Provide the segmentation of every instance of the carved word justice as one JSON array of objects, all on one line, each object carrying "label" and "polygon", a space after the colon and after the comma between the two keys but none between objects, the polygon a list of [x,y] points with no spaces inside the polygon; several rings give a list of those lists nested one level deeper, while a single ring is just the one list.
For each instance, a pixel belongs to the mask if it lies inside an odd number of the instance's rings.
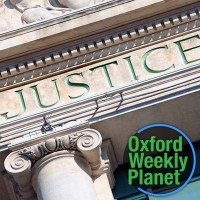
[{"label": "carved word justice", "polygon": [[[10,102],[15,101],[16,109],[15,107],[16,113],[13,113],[13,108],[9,107],[8,103],[2,102],[5,105],[2,105],[3,113],[1,111],[0,117],[3,121],[21,116],[24,116],[25,112],[28,115],[33,114],[35,109],[38,113],[45,109],[51,108],[55,106],[62,106],[74,101],[76,101],[89,96],[93,96],[107,91],[114,88],[129,85],[139,80],[142,73],[150,76],[147,76],[148,78],[156,75],[160,75],[164,72],[171,72],[178,65],[176,61],[178,59],[180,60],[181,66],[185,66],[196,61],[200,60],[200,56],[195,54],[195,59],[191,59],[192,51],[199,50],[200,46],[198,46],[200,39],[199,34],[191,37],[173,42],[174,47],[178,53],[174,61],[172,60],[167,60],[172,53],[168,45],[159,46],[142,53],[142,58],[140,61],[140,68],[134,64],[135,61],[131,55],[129,54],[103,62],[103,64],[99,63],[95,65],[88,66],[84,68],[77,69],[69,73],[59,75],[55,77],[43,80],[39,82],[30,84],[11,91],[7,91],[6,95],[1,92],[1,100],[9,98],[11,94],[16,99],[10,99]],[[197,40],[197,45],[193,46],[193,42],[189,43],[190,40]],[[163,57],[158,54],[162,52]],[[157,64],[162,62],[161,66]],[[154,59],[158,58],[158,62]],[[169,56],[164,56],[166,53]],[[136,73],[141,73],[140,76]],[[190,43],[193,47],[189,46]]]}]

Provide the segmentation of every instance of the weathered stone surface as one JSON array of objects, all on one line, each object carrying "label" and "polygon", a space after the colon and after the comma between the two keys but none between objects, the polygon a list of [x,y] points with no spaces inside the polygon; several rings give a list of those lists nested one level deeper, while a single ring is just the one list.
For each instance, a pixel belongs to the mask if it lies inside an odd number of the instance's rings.
[{"label": "weathered stone surface", "polygon": [[27,22],[27,24],[43,20],[49,19],[54,17],[57,16],[61,15],[62,13],[61,11],[51,10],[50,11],[47,9],[39,6],[35,6],[37,7],[28,8],[23,12],[22,17],[22,22],[26,24]]},{"label": "weathered stone surface", "polygon": [[61,5],[65,7],[68,7],[74,9],[78,9],[83,8],[85,7],[94,5],[96,3],[102,2],[106,0],[80,0],[76,1],[72,0],[58,0]]},{"label": "weathered stone surface", "polygon": [[5,12],[5,8],[4,1],[2,0],[0,2],[0,32],[6,31],[7,30],[11,28],[11,25],[8,19],[6,19]]},{"label": "weathered stone surface", "polygon": [[[92,0],[82,0],[78,1],[64,0],[60,0],[58,4],[58,0],[39,0],[35,1],[25,0],[11,0],[4,3],[4,0],[0,0],[0,13],[1,17],[0,22],[1,27],[0,28],[0,32],[8,30],[14,28],[22,26],[22,24],[27,24],[49,19],[57,16],[71,12],[74,10],[83,8],[89,6],[95,5],[96,3],[104,1],[105,0],[96,0],[98,1]],[[13,22],[14,22],[18,25],[13,27],[11,22],[7,19],[7,12],[13,18]],[[19,17],[21,14],[21,23]],[[13,10],[14,7],[14,12]]]},{"label": "weathered stone surface", "polygon": [[34,197],[34,192],[32,187],[31,184],[31,161],[25,156],[21,155],[17,152],[12,152],[6,159],[4,163],[6,169],[9,174],[13,176],[14,179],[18,185],[18,191],[23,198],[25,200],[32,199],[33,195]]},{"label": "weathered stone surface", "polygon": [[[147,18],[166,12],[171,9],[176,9],[193,3],[200,2],[197,0],[189,0],[181,1],[167,0],[169,1],[161,0],[143,0],[139,1],[119,0],[110,0],[112,1],[107,1],[73,12],[69,15],[63,15],[63,17],[57,17],[54,19],[45,20],[38,23],[33,23],[22,28],[23,25],[21,19],[22,13],[7,1],[5,3],[6,8],[5,11],[5,18],[12,22],[12,26],[11,29],[18,29],[11,32],[7,32],[5,36],[4,34],[0,36],[1,43],[0,48],[1,52],[0,57],[1,60],[7,60],[13,56],[18,57],[20,55],[37,51],[53,45],[57,45],[82,38],[83,37],[95,34],[107,30],[128,24],[142,19]],[[38,4],[42,7],[52,11],[52,9],[58,11],[65,10],[69,8],[59,8],[57,4],[53,4],[53,0],[51,2],[52,6],[45,6]],[[174,23],[176,25],[180,25],[180,20],[176,19]],[[158,26],[158,30],[162,29],[162,26]]]}]

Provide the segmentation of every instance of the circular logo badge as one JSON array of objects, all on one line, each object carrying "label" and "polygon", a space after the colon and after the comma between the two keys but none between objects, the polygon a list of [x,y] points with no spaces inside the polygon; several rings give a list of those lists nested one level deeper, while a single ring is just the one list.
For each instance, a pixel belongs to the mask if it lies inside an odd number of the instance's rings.
[{"label": "circular logo badge", "polygon": [[[130,167],[128,171],[128,181],[129,185],[133,185],[139,188],[137,189],[147,195],[158,197],[162,197],[172,195],[183,189],[187,185],[191,179],[194,173],[196,166],[196,156],[194,148],[192,143],[186,134],[177,128],[173,126],[165,124],[153,124],[140,129],[137,134],[130,137],[128,143],[129,157]],[[176,189],[167,193],[155,193],[147,191],[149,188],[153,189],[160,188],[163,187],[172,187]]]}]

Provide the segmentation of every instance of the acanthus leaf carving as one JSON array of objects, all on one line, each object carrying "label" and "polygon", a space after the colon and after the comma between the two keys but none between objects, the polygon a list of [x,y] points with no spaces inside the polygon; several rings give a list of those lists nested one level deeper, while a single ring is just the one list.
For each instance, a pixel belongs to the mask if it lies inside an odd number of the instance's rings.
[{"label": "acanthus leaf carving", "polygon": [[57,151],[66,150],[75,150],[81,152],[82,154],[89,163],[93,172],[93,176],[98,176],[103,173],[104,173],[108,170],[109,162],[107,161],[102,160],[101,155],[101,150],[102,138],[99,132],[96,131],[92,129],[86,129],[86,130],[63,136],[49,139],[45,141],[30,147],[22,149],[19,153],[24,156],[28,157],[32,162],[33,164],[46,155],[50,154]]},{"label": "acanthus leaf carving", "polygon": [[84,135],[84,133],[80,132],[76,133],[75,133],[67,135],[60,137],[52,138],[40,143],[33,146],[22,149],[19,153],[22,155],[26,156],[34,163],[41,158],[48,154],[52,153],[56,151],[67,150],[77,150],[77,143],[78,139]]}]

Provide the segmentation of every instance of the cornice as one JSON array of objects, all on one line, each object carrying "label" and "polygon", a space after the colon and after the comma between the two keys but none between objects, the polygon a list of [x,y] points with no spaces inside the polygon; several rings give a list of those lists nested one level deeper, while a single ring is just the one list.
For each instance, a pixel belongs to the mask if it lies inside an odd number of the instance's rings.
[{"label": "cornice", "polygon": [[[68,47],[46,54],[18,63],[1,67],[0,80],[0,91],[15,87],[39,80],[78,68],[88,64],[118,55],[149,45],[153,43],[160,42],[169,38],[175,37],[178,35],[185,34],[197,29],[200,27],[200,18],[199,7],[157,20],[119,32],[119,31],[109,35],[77,45]],[[152,37],[156,34],[160,33],[160,36],[156,38]],[[145,39],[147,36],[151,37],[150,41]],[[138,43],[138,39],[141,39],[142,43]],[[102,50],[105,53],[101,53]]]},{"label": "cornice", "polygon": [[[106,1],[99,3],[95,4],[95,5],[80,9],[74,11],[48,20],[40,21],[36,23],[32,23],[20,28],[11,30],[4,32],[0,33],[0,41],[10,38],[17,35],[22,35],[22,34],[41,29],[45,27],[51,26],[55,24],[61,23],[65,21],[69,21],[76,18],[103,10],[107,9],[121,5],[126,4],[130,2],[134,5],[132,6],[131,6],[130,10],[137,11],[134,15],[134,21],[139,20],[162,13],[175,9],[176,9],[193,4],[198,2],[198,0],[186,0],[184,1],[170,0],[120,0],[106,0]],[[149,10],[145,13],[140,13],[140,11],[145,9]],[[128,10],[123,10],[121,14],[125,14]]]},{"label": "cornice", "polygon": [[3,60],[7,60],[13,57],[18,57],[21,55],[25,55],[30,54],[33,52],[41,50],[53,45],[55,46],[61,44],[91,35],[104,31],[108,30],[136,21],[146,18],[175,9],[190,5],[199,1],[197,0],[187,0],[183,1],[169,0],[134,0],[136,1],[126,0],[121,1],[119,0],[113,0],[111,1],[107,1],[88,8],[78,10],[69,14],[65,15],[52,19],[31,24],[25,27],[15,30],[0,34],[0,38],[1,44],[0,48],[1,52],[0,59]]}]

